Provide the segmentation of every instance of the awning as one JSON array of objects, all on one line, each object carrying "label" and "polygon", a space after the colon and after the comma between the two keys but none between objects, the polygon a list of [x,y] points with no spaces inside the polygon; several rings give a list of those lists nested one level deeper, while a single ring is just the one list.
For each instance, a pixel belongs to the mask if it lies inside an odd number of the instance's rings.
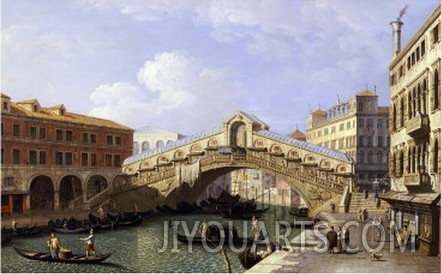
[{"label": "awning", "polygon": [[405,192],[397,192],[391,191],[383,194],[379,194],[379,199],[384,200],[392,206],[406,209],[411,210],[417,210],[430,211],[430,209],[436,206],[440,201],[441,193],[416,193],[416,194]]}]

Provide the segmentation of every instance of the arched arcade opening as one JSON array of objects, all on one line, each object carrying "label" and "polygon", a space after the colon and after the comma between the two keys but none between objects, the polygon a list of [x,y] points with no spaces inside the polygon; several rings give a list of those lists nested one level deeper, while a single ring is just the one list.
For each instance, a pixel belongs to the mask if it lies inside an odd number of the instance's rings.
[{"label": "arched arcade opening", "polygon": [[30,209],[33,210],[43,209],[46,210],[54,210],[54,186],[52,181],[50,177],[44,176],[38,176],[32,180],[30,187]]}]

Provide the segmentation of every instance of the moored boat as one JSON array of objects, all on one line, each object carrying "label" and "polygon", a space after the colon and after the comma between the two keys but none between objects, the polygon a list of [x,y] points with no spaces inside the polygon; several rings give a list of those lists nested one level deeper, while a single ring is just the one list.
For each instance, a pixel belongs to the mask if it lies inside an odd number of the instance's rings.
[{"label": "moored boat", "polygon": [[13,247],[18,254],[25,258],[32,260],[42,261],[49,262],[69,263],[84,264],[90,264],[99,263],[105,260],[110,257],[112,253],[99,254],[95,255],[91,255],[88,257],[82,254],[81,255],[75,254],[68,252],[65,253],[65,256],[59,256],[59,258],[52,258],[50,252],[42,252],[30,250],[18,247],[14,245]]}]

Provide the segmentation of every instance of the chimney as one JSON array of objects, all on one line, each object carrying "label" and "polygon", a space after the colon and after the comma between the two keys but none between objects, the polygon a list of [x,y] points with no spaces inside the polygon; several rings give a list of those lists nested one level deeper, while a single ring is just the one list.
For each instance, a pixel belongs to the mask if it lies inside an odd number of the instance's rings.
[{"label": "chimney", "polygon": [[401,48],[401,27],[403,24],[403,22],[399,19],[401,18],[397,18],[397,20],[390,22],[391,27],[392,25],[393,35],[393,46],[394,54],[398,54],[400,52]]}]

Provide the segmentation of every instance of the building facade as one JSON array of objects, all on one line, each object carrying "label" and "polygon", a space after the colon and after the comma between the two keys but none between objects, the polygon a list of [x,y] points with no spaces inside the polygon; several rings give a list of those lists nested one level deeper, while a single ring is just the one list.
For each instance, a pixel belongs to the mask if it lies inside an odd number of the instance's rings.
[{"label": "building facade", "polygon": [[1,165],[2,171],[1,178],[2,214],[24,213],[30,210],[60,210],[78,208],[86,208],[92,201],[106,192],[115,180],[121,179],[121,167],[124,159],[132,155],[133,135],[133,130],[108,120],[67,112],[63,104],[47,108],[41,106],[36,99],[19,102],[13,102],[9,96],[1,94],[2,107],[1,112]]},{"label": "building facade", "polygon": [[387,187],[388,177],[388,171],[387,166],[389,149],[388,120],[389,107],[378,106],[378,96],[372,91],[366,90],[353,97],[346,103],[339,102],[328,110],[324,111],[320,109],[309,114],[307,119],[306,140],[308,142],[317,144],[325,147],[342,151],[354,159],[355,163],[355,184],[361,188],[373,188],[379,186],[371,183],[378,181],[385,184],[382,186]]},{"label": "building facade", "polygon": [[169,131],[159,128],[151,126],[146,126],[135,130],[133,140],[134,138],[133,149],[133,155],[139,154],[144,152],[150,150],[157,148],[161,148],[168,144],[177,140],[183,138],[183,136],[177,133]]},{"label": "building facade", "polygon": [[390,105],[389,128],[391,139],[389,166],[393,192],[383,197],[392,207],[392,218],[399,228],[406,226],[413,226],[413,232],[417,237],[417,242],[421,250],[430,255],[439,254],[440,246],[440,208],[441,178],[440,174],[441,158],[441,88],[440,80],[441,74],[441,5],[438,5],[433,12],[405,46],[401,49],[401,29],[403,22],[399,19],[391,22],[394,45],[393,57],[389,67]]}]

